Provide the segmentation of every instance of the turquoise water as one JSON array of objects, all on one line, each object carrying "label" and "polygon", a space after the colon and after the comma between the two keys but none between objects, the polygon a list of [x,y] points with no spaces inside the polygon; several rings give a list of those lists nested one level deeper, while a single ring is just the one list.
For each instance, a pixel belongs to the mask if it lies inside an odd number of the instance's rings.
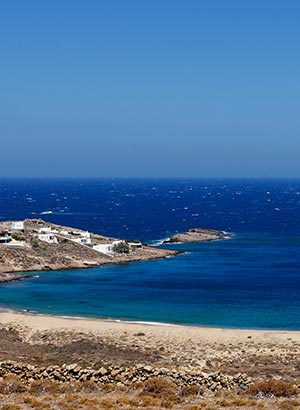
[{"label": "turquoise water", "polygon": [[0,220],[7,220],[42,217],[48,221],[64,225],[77,227],[110,236],[140,240],[153,243],[176,232],[182,232],[191,227],[205,227],[234,232],[233,239],[203,244],[172,245],[186,253],[170,259],[102,267],[97,269],[38,273],[39,277],[12,283],[0,285],[0,306],[4,309],[23,309],[47,314],[96,317],[140,321],[149,321],[231,327],[281,329],[300,329],[300,180],[96,180],[51,180],[34,179],[30,180],[0,180]]},{"label": "turquoise water", "polygon": [[237,233],[232,239],[202,244],[169,245],[186,253],[178,256],[161,260],[115,265],[110,265],[92,269],[38,273],[39,277],[1,285],[0,290],[1,307],[11,309],[21,309],[56,315],[94,317],[127,320],[244,328],[287,329],[300,329],[300,259],[299,255],[300,243],[300,236],[295,234],[290,236],[259,232],[259,233]]}]

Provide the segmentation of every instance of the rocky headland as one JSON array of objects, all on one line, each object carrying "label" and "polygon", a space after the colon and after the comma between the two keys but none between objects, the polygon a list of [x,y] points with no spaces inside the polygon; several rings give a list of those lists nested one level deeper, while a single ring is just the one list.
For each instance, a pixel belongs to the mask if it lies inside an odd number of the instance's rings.
[{"label": "rocky headland", "polygon": [[[130,241],[108,237],[98,234],[87,232],[80,229],[49,223],[41,219],[27,219],[23,221],[8,221],[0,222],[0,282],[4,282],[23,279],[25,274],[17,275],[17,273],[52,270],[62,270],[93,267],[113,263],[122,263],[163,258],[176,255],[181,252],[175,250],[161,249],[144,245],[139,241]],[[163,242],[164,244],[213,241],[228,238],[229,234],[223,231],[199,228],[191,228],[187,232],[175,234]]]},{"label": "rocky headland", "polygon": [[177,255],[177,251],[159,249],[143,245],[138,241],[129,241],[112,238],[74,228],[48,223],[41,219],[27,219],[18,224],[11,221],[0,222],[0,282],[16,280],[25,277],[16,273],[24,272],[72,269],[94,267],[105,264],[118,263],[124,263],[136,261],[157,259]]},{"label": "rocky headland", "polygon": [[187,231],[183,233],[174,234],[168,239],[163,242],[164,244],[173,243],[179,243],[200,242],[206,242],[223,239],[230,237],[228,233],[223,231],[217,230],[198,228],[192,228]]}]

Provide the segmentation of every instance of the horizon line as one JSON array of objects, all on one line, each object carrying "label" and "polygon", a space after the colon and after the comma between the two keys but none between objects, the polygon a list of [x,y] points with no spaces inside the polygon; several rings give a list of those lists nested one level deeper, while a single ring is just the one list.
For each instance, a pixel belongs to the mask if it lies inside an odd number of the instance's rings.
[{"label": "horizon line", "polygon": [[300,180],[300,176],[252,176],[235,177],[225,176],[211,176],[213,177],[205,176],[170,176],[166,177],[162,176],[142,176],[144,177],[128,176],[123,177],[121,176],[24,176],[0,176],[0,181],[3,180]]}]

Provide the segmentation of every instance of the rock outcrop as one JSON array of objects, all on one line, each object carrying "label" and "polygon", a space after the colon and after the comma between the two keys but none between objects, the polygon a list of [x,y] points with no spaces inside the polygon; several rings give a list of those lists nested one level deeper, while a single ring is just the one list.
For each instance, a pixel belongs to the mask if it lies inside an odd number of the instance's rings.
[{"label": "rock outcrop", "polygon": [[187,232],[175,234],[168,239],[163,242],[164,244],[173,243],[178,243],[199,242],[205,242],[223,239],[230,237],[230,235],[223,231],[207,229],[199,228],[190,228]]},{"label": "rock outcrop", "polygon": [[[40,219],[28,219],[24,221],[24,229],[18,233],[12,233],[10,237],[16,237],[19,239],[9,244],[0,244],[0,282],[20,279],[24,276],[14,274],[20,272],[75,269],[99,266],[105,264],[130,262],[135,261],[157,259],[175,255],[179,252],[161,249],[141,245],[128,253],[116,253],[112,255],[106,254],[93,249],[92,245],[96,245],[106,243],[110,243],[116,238],[109,238],[98,234],[90,233],[91,244],[87,245],[80,244],[74,241],[82,231],[77,229],[58,225],[46,222]],[[48,243],[39,239],[38,232],[44,229],[51,229],[51,231],[56,238],[56,243]],[[0,231],[8,232],[13,222],[6,221],[0,223]],[[70,234],[66,235],[61,233],[70,231]]]}]

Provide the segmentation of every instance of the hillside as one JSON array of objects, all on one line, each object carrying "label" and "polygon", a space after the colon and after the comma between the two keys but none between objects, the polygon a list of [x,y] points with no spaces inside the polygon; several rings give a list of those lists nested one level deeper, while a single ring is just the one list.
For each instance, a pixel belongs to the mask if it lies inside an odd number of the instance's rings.
[{"label": "hillside", "polygon": [[[0,281],[14,280],[20,277],[14,273],[22,272],[85,268],[110,263],[123,263],[142,260],[150,260],[174,255],[178,252],[154,248],[143,245],[138,241],[132,242],[110,238],[100,235],[69,227],[48,223],[40,219],[27,219],[19,224],[10,221],[0,222],[0,240],[8,242],[0,244]],[[116,251],[104,252],[93,249],[97,247],[101,249],[112,248],[115,246]],[[12,229],[14,223],[18,229]]]}]

